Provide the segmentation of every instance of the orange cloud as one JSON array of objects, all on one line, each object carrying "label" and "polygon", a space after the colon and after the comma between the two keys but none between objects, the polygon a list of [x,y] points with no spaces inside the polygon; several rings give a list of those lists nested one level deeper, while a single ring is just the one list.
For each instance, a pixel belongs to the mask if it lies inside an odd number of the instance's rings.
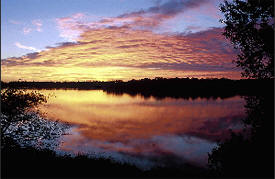
[{"label": "orange cloud", "polygon": [[[72,42],[61,43],[56,47],[50,47],[46,50],[41,52],[28,54],[19,58],[11,58],[2,60],[2,79],[6,81],[22,79],[26,80],[45,81],[104,80],[115,80],[119,79],[124,80],[160,77],[217,77],[240,78],[240,71],[231,63],[235,57],[235,53],[230,45],[221,34],[223,30],[222,28],[213,28],[198,33],[188,34],[161,34],[152,32],[152,28],[159,26],[162,22],[172,18],[186,10],[198,7],[207,1],[189,1],[183,2],[178,0],[156,5],[148,9],[121,15],[117,17],[109,18],[104,18],[96,22],[86,22],[86,15],[82,13],[75,14],[70,17],[60,18],[56,19],[58,27],[60,31],[60,36]],[[41,27],[42,23],[36,22],[37,26]]]},{"label": "orange cloud", "polygon": [[221,34],[222,29],[218,28],[211,29],[207,31],[189,35],[178,35],[156,34],[148,30],[136,30],[123,26],[119,27],[99,28],[85,31],[79,37],[75,43],[62,43],[55,47],[49,47],[48,50],[18,58],[10,58],[1,61],[2,67],[2,79],[7,81],[20,79],[44,81],[51,80],[110,80],[117,79],[128,80],[134,78],[138,79],[147,77],[152,78],[159,76],[166,77],[220,77],[239,78],[240,74],[231,62],[234,57],[234,52]]},{"label": "orange cloud", "polygon": [[[48,47],[48,49],[37,53],[33,53],[17,58],[10,58],[1,60],[2,67],[1,68],[2,79],[6,81],[22,79],[27,80],[43,81],[86,80],[114,80],[119,79],[124,80],[144,78],[165,77],[217,77],[240,78],[240,71],[231,63],[235,57],[235,53],[230,45],[221,34],[223,30],[222,28],[214,28],[191,34],[170,34],[166,33],[162,34],[153,32],[154,28],[165,25],[166,21],[190,9],[195,10],[207,1],[192,0],[192,1],[171,0],[144,10],[123,14],[117,17],[105,18],[95,22],[88,22],[86,14],[80,13],[74,14],[70,17],[60,18],[56,19],[57,24],[60,31],[60,36],[71,42],[60,43],[57,47]],[[38,20],[32,22],[37,28],[41,30],[42,22]],[[24,46],[18,43],[17,47],[35,51],[35,48]],[[189,26],[189,30],[201,27]]]}]

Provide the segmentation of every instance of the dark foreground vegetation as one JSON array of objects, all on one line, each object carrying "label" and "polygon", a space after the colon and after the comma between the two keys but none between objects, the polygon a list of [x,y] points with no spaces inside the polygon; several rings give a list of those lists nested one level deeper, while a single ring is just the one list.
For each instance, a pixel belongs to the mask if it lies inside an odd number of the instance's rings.
[{"label": "dark foreground vegetation", "polygon": [[2,156],[1,160],[2,164],[2,177],[5,178],[53,178],[77,178],[112,177],[128,177],[132,178],[141,177],[195,177],[205,177],[209,174],[206,169],[188,165],[181,166],[177,168],[172,167],[162,168],[156,168],[149,171],[143,171],[131,165],[127,164],[116,163],[110,159],[106,159],[102,158],[98,159],[93,159],[84,155],[80,155],[73,157],[69,155],[61,156],[58,155],[53,151],[46,149],[41,150],[31,147],[22,148],[10,140],[8,146],[4,146],[1,151]]},{"label": "dark foreground vegetation", "polygon": [[[245,107],[247,116],[243,120],[244,126],[243,132],[238,134],[233,133],[230,139],[219,143],[218,147],[213,149],[209,155],[208,162],[210,170],[217,176],[224,177],[239,177],[243,178],[247,177],[252,178],[274,178],[274,93],[265,93],[260,96],[255,96],[245,97],[246,102]],[[247,131],[249,135],[244,135]]]},{"label": "dark foreground vegetation", "polygon": [[80,90],[95,89],[101,89],[109,93],[120,95],[124,93],[129,94],[133,96],[137,95],[141,95],[147,98],[151,96],[161,99],[166,97],[183,98],[187,99],[190,98],[218,98],[216,97],[225,98],[230,97],[238,95],[247,96],[259,95],[266,92],[272,92],[273,85],[274,83],[273,79],[258,80],[254,79],[235,80],[225,79],[226,78],[218,79],[176,78],[164,79],[166,78],[160,78],[150,79],[146,78],[139,80],[131,80],[126,82],[120,81],[101,82],[97,81],[91,82],[23,82],[25,81],[17,82],[8,82],[10,83],[1,82],[1,87],[5,88],[9,87],[14,88],[41,89],[76,89]]}]

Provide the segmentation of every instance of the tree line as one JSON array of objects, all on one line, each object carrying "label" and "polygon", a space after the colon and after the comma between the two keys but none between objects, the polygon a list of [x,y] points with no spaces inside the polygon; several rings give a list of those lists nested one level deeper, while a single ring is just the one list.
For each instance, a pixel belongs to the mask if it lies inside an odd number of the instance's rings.
[{"label": "tree line", "polygon": [[127,81],[125,82],[120,80],[104,82],[99,81],[87,82],[35,82],[17,81],[6,83],[1,81],[1,87],[4,88],[38,89],[76,89],[80,90],[99,89],[113,94],[122,95],[124,92],[133,96],[140,95],[146,98],[152,96],[160,99],[165,97],[184,98],[195,98],[199,97],[208,98],[219,98],[217,97],[225,98],[234,96],[239,95],[244,96],[259,95],[268,91],[273,91],[274,87],[274,81],[271,79],[263,79],[259,80],[255,79],[250,79],[234,80],[223,78],[219,79],[215,78],[209,79],[187,78],[159,78],[152,79],[144,78],[146,79],[134,80]]}]

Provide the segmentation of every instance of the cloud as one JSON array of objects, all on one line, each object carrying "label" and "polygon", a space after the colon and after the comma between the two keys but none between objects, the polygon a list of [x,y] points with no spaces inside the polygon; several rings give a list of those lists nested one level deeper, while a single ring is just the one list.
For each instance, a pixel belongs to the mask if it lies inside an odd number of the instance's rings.
[{"label": "cloud", "polygon": [[8,21],[12,24],[18,25],[23,23],[22,22],[14,20],[10,20]]},{"label": "cloud", "polygon": [[43,25],[41,20],[39,19],[35,19],[37,20],[33,20],[32,23],[36,28],[36,31],[41,32],[42,30],[42,25]]},{"label": "cloud", "polygon": [[116,18],[122,20],[126,18],[132,18],[133,20],[132,24],[130,25],[133,27],[152,28],[160,25],[162,22],[173,18],[179,14],[183,13],[187,10],[195,8],[200,6],[206,3],[208,1],[206,0],[185,0],[187,1],[179,0],[170,0],[165,3],[161,4],[160,1],[157,1],[156,5],[145,10],[142,10],[129,13],[126,13],[119,16]]},{"label": "cloud", "polygon": [[32,52],[34,53],[29,53],[23,56],[23,57],[31,59],[35,59],[39,57],[39,53],[37,52]]},{"label": "cloud", "polygon": [[33,47],[29,46],[22,45],[21,43],[17,42],[14,44],[19,48],[33,51],[39,51],[39,50]]},{"label": "cloud", "polygon": [[23,32],[25,35],[29,34],[32,30],[33,29],[24,27],[23,30]]},{"label": "cloud", "polygon": [[88,30],[102,28],[122,27],[126,27],[130,29],[137,29],[146,30],[155,28],[165,21],[173,18],[177,15],[189,9],[192,9],[200,6],[206,3],[208,0],[189,0],[185,1],[181,0],[170,0],[162,4],[158,3],[154,6],[147,9],[123,14],[116,17],[106,17],[96,22],[86,22],[85,19],[86,15],[82,13],[76,13],[69,17],[57,18],[56,20],[58,28],[60,31],[60,36],[70,41],[76,41],[80,34]]},{"label": "cloud", "polygon": [[[3,74],[6,70],[5,76],[11,78],[16,78],[17,75],[10,72],[20,71],[21,75],[32,80],[80,80],[84,79],[99,80],[110,80],[117,79],[128,80],[133,78],[138,79],[147,77],[152,78],[159,76],[166,77],[215,77],[240,78],[240,69],[236,68],[232,61],[237,54],[234,50],[221,34],[223,30],[222,28],[214,28],[201,32],[190,34],[156,34],[147,30],[132,30],[127,27],[110,27],[87,30],[80,35],[76,42],[66,42],[60,43],[55,47],[50,47],[46,50],[32,55],[27,55],[20,58],[11,58],[5,59],[2,63]],[[30,50],[37,51],[37,48],[24,46],[17,42],[18,47]],[[41,73],[36,68],[47,70],[47,74]],[[37,76],[31,75],[33,71],[41,74]]]},{"label": "cloud", "polygon": [[[164,22],[190,10],[194,11],[210,2],[205,0],[201,1],[195,0],[184,1],[177,0],[159,1],[153,6],[147,9],[129,13],[126,13],[116,17],[101,18],[96,21],[89,21],[89,16],[82,13],[77,13],[70,16],[56,19],[57,25],[60,32],[60,36],[67,40],[54,46],[48,46],[47,49],[31,56],[27,55],[20,58],[10,58],[6,59],[2,63],[3,74],[6,70],[6,79],[12,79],[19,75],[11,72],[19,71],[31,80],[84,80],[88,79],[93,80],[110,80],[117,79],[128,80],[133,78],[138,79],[147,77],[152,78],[159,76],[164,77],[223,77],[236,79],[240,78],[240,69],[235,67],[232,61],[236,56],[236,52],[222,34],[224,28],[200,28],[200,26],[192,25],[187,26],[185,33],[157,33],[153,30],[159,27]],[[36,76],[32,75],[34,69],[38,68],[48,73],[46,74],[42,73]],[[35,47],[30,47],[24,46],[18,43],[17,47],[35,51]],[[197,30],[198,32],[190,33]]]},{"label": "cloud", "polygon": [[81,22],[81,21],[85,16],[85,14],[81,13],[78,13],[74,14],[70,17],[56,18],[57,26],[60,32],[60,36],[66,39],[67,40],[72,41],[76,41],[77,37],[83,32],[82,26],[84,26],[84,22]]},{"label": "cloud", "polygon": [[72,17],[72,18],[77,19],[81,19],[85,17],[85,14],[83,13],[75,13],[77,14],[73,14]]},{"label": "cloud", "polygon": [[156,6],[151,7],[146,10],[142,10],[134,12],[121,15],[120,17],[124,17],[131,16],[147,14],[151,13],[156,14],[162,14],[167,15],[163,17],[172,16],[174,16],[178,14],[179,13],[181,13],[188,9],[193,8],[200,6],[206,2],[208,1],[204,0],[170,0],[163,4],[160,4],[159,0],[156,4]]},{"label": "cloud", "polygon": [[192,31],[196,30],[200,30],[204,29],[200,26],[193,26],[192,25],[188,26],[186,29],[185,27],[185,32],[188,33],[192,33]]},{"label": "cloud", "polygon": [[37,19],[38,20],[34,20],[33,19],[32,24],[34,27],[35,28],[25,27],[23,29],[23,34],[26,35],[33,31],[34,30],[39,31],[37,32],[42,32],[42,25],[43,25],[41,20]]}]

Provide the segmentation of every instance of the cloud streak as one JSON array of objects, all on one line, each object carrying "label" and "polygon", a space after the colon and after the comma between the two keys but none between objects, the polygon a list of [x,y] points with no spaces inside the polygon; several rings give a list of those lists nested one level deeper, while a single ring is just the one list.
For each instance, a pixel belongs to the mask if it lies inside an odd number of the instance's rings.
[{"label": "cloud streak", "polygon": [[14,20],[9,20],[10,23],[16,25],[22,24],[22,22]]},{"label": "cloud streak", "polygon": [[36,31],[41,32],[42,30],[42,25],[43,25],[41,20],[39,19],[35,19],[37,20],[33,20],[32,23],[36,28]]},{"label": "cloud streak", "polygon": [[17,42],[15,44],[16,47],[23,49],[34,51],[40,51],[34,47],[22,45],[21,43]]},{"label": "cloud streak", "polygon": [[24,35],[25,35],[29,34],[32,30],[33,29],[24,27],[23,30]]},{"label": "cloud streak", "polygon": [[184,13],[184,11],[190,9],[201,6],[203,4],[208,1],[204,0],[184,0],[186,1],[180,0],[171,0],[163,4],[161,4],[157,3],[156,6],[151,7],[145,10],[142,10],[130,13],[123,14],[117,17],[118,19],[122,20],[126,18],[133,18],[133,22],[132,24],[133,26],[152,27],[150,28],[155,27],[159,25],[164,21],[172,18],[181,13]]},{"label": "cloud streak", "polygon": [[161,14],[163,18],[167,18],[172,17],[180,13],[183,13],[185,10],[195,8],[200,6],[206,2],[208,1],[206,0],[170,0],[163,4],[161,4],[158,2],[157,1],[156,6],[151,7],[145,10],[142,10],[134,12],[124,14],[119,16],[119,17],[123,17],[140,16],[148,14]]},{"label": "cloud streak", "polygon": [[117,27],[126,27],[130,29],[147,30],[151,30],[158,27],[164,22],[173,18],[179,14],[183,13],[187,10],[193,9],[199,7],[210,0],[170,0],[165,3],[161,4],[157,3],[156,5],[147,9],[133,12],[129,13],[125,13],[116,17],[103,18],[99,21],[95,22],[85,22],[86,15],[82,13],[73,14],[71,17],[57,18],[56,20],[58,27],[60,31],[60,36],[68,40],[72,41],[76,41],[79,35],[84,32],[88,30],[96,29],[100,28]]}]

